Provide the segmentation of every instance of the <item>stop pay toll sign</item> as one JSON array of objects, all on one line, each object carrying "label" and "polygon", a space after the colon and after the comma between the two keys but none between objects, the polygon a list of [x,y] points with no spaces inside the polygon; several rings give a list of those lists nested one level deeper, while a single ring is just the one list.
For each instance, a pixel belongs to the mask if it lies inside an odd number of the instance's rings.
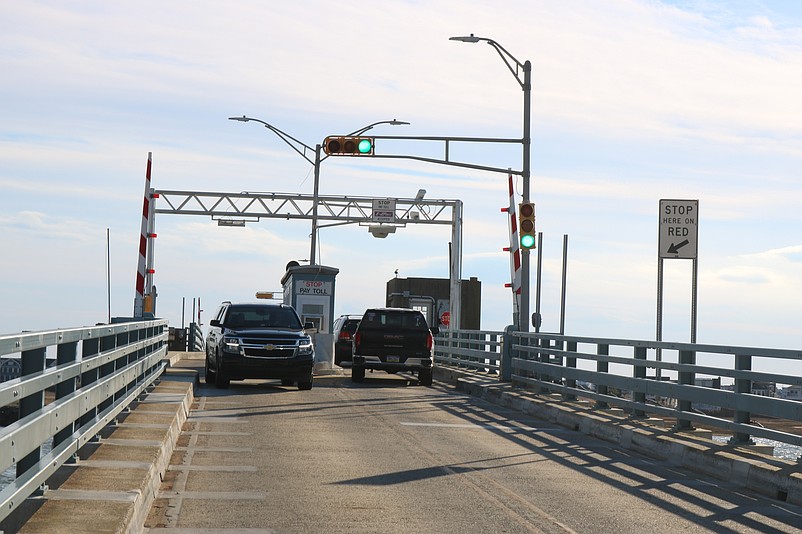
[{"label": "stop pay toll sign", "polygon": [[660,199],[659,230],[659,258],[696,259],[698,252],[698,200],[674,200]]}]

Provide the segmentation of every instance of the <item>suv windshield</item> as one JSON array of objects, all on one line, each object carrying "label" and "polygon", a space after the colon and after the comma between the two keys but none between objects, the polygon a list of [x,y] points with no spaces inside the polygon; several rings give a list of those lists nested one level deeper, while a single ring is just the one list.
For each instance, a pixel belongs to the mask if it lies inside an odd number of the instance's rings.
[{"label": "suv windshield", "polygon": [[225,326],[231,328],[279,328],[297,330],[301,330],[302,326],[296,313],[290,308],[275,306],[253,305],[236,305],[230,307],[225,322]]}]

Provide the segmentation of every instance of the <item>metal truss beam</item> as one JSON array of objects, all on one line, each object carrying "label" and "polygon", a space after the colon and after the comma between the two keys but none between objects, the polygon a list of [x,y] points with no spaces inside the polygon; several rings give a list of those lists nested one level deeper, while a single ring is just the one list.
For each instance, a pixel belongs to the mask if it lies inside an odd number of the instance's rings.
[{"label": "metal truss beam", "polygon": [[[158,197],[155,212],[163,214],[203,215],[213,217],[256,219],[269,218],[312,220],[314,195],[279,193],[259,193],[251,192],[231,193],[166,190],[155,190]],[[395,198],[395,222],[386,223],[396,225],[419,224],[453,225],[453,209],[461,200],[436,200]],[[394,197],[387,197],[318,196],[318,219],[339,224],[358,224],[377,223],[373,216],[373,200]]]},{"label": "metal truss beam", "polygon": [[[451,226],[451,236],[449,262],[451,329],[460,329],[461,307],[462,246],[462,200],[379,197],[327,196],[264,192],[246,192],[234,193],[164,190],[152,190],[155,208],[154,213],[161,214],[196,215],[206,216],[230,223],[237,220],[241,224],[225,224],[229,226],[240,226],[247,222],[257,222],[263,218],[293,220],[329,221],[319,227],[351,224],[370,225],[405,226],[409,224],[426,224],[447,225]],[[378,218],[373,212],[375,200],[394,200],[395,212],[392,222],[385,214]]]}]

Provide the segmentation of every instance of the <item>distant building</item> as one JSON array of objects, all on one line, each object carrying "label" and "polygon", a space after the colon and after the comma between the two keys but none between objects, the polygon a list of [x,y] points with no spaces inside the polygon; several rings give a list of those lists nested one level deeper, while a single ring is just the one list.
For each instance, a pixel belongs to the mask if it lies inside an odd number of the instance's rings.
[{"label": "distant building", "polygon": [[751,393],[755,395],[765,396],[770,397],[776,397],[777,391],[776,384],[772,382],[753,381],[751,387]]},{"label": "distant building", "polygon": [[4,359],[0,359],[0,382],[11,380],[21,376],[21,360],[17,358],[6,358]]},{"label": "distant building", "polygon": [[[0,358],[0,382],[4,382],[13,379],[20,378],[21,374],[22,364],[20,358]],[[47,359],[45,363],[46,367],[53,367],[56,363],[56,359]]]},{"label": "distant building", "polygon": [[[714,389],[722,389],[721,380],[720,376],[715,378],[695,378],[694,385],[696,386]],[[697,410],[708,413],[712,413],[720,410],[720,406],[701,403],[692,403],[692,407]]]},{"label": "distant building", "polygon": [[721,380],[720,376],[715,378],[695,378],[695,385],[697,386],[710,388],[721,389]]},{"label": "distant building", "polygon": [[[802,387],[798,386],[793,386],[797,390],[785,392],[789,389],[778,391],[776,383],[772,382],[758,381],[752,381],[751,386],[750,394],[769,397],[777,397],[782,395],[785,398],[795,398],[795,400],[802,400]],[[697,386],[728,391],[735,391],[735,384],[722,385],[720,376],[716,378],[695,378],[695,385]],[[718,411],[721,407],[700,403],[692,403],[693,408],[705,412],[713,412]]]},{"label": "distant building", "polygon": [[[446,326],[450,319],[450,283],[449,279],[423,278],[400,278],[396,277],[389,280],[386,285],[386,306],[416,309],[422,312],[430,326]],[[461,329],[480,330],[481,308],[481,283],[475,276],[467,280],[462,280],[460,284],[461,294],[461,320],[460,325]]]},{"label": "distant building", "polygon": [[780,396],[785,399],[789,400],[802,401],[802,386],[795,385],[784,388],[780,390]]}]

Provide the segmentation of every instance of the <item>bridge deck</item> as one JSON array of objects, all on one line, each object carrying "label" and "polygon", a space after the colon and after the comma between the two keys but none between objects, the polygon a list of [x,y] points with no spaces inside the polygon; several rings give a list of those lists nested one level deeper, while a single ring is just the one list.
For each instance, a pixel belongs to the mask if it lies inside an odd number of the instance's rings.
[{"label": "bridge deck", "polygon": [[[94,532],[143,531],[149,510],[164,477],[181,428],[188,416],[202,355],[188,354],[168,371],[158,385],[112,428],[105,432],[101,441],[85,447],[77,464],[64,466],[43,496],[30,499],[1,526],[7,532]],[[725,447],[709,440],[706,433],[672,433],[650,421],[633,421],[612,410],[606,411],[592,410],[587,404],[556,402],[547,396],[536,396],[500,383],[493,377],[485,377],[448,368],[440,368],[434,378],[449,382],[468,393],[583,433],[614,443],[620,447],[696,471],[707,477],[723,479],[773,499],[802,505],[802,477],[797,464],[773,458],[750,449]]]}]

